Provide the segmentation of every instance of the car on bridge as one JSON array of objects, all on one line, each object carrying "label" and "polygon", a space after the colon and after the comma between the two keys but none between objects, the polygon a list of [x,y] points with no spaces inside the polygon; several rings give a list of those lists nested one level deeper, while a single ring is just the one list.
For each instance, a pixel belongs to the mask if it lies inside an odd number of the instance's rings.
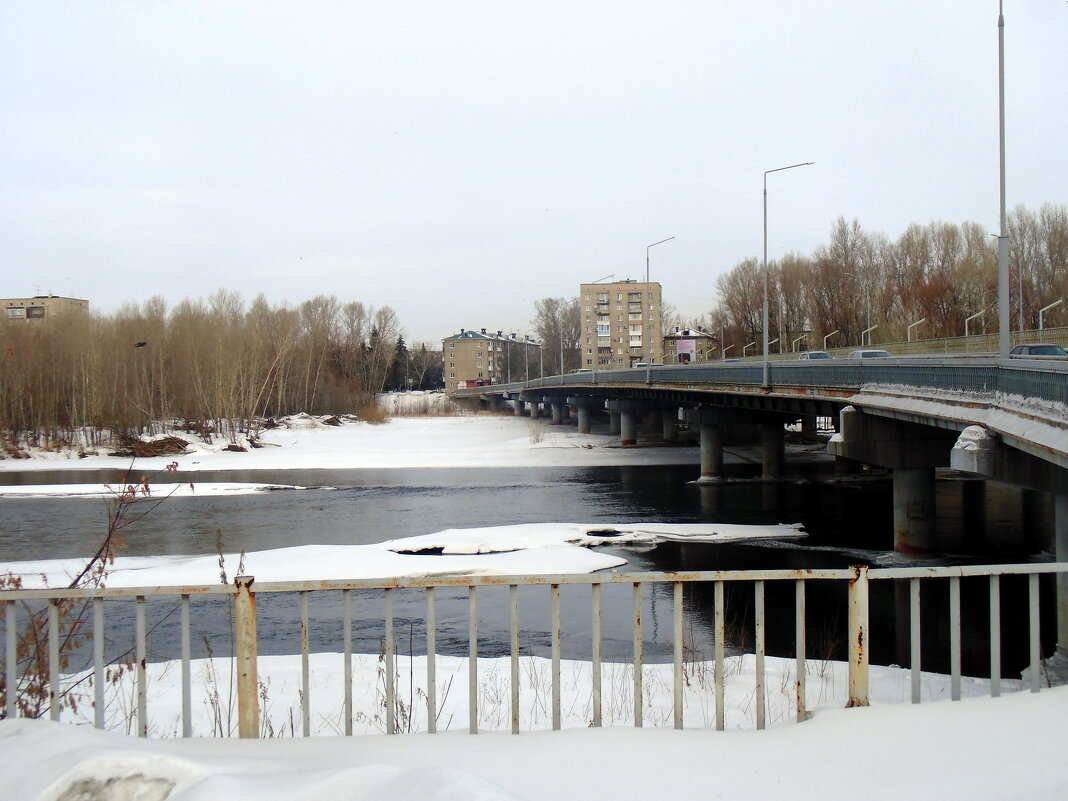
[{"label": "car on bridge", "polygon": [[1014,357],[1057,358],[1061,359],[1068,358],[1068,352],[1060,345],[1049,343],[1037,343],[1033,344],[1018,345],[1011,349],[1009,353],[1010,357]]},{"label": "car on bridge", "polygon": [[877,349],[859,349],[851,352],[847,358],[852,359],[886,358],[891,355],[888,351]]},{"label": "car on bridge", "polygon": [[834,358],[827,352],[822,350],[803,351],[798,358],[800,360],[813,360],[830,359]]}]

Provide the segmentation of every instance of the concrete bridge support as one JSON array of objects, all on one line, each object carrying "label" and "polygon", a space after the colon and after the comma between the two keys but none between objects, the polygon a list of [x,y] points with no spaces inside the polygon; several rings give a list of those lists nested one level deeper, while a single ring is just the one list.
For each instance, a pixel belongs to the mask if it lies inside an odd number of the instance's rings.
[{"label": "concrete bridge support", "polygon": [[935,526],[935,468],[894,468],[892,474],[895,551],[906,553],[926,553],[936,549]]},{"label": "concrete bridge support", "polygon": [[954,432],[863,412],[849,405],[840,414],[840,432],[828,445],[829,452],[840,457],[893,469],[894,550],[905,553],[921,553],[939,550],[935,535],[934,467],[949,466],[951,449],[958,435]]},{"label": "concrete bridge support", "polygon": [[535,420],[540,417],[540,407],[541,405],[540,398],[533,398],[528,401],[529,413],[530,419]]},{"label": "concrete bridge support", "polygon": [[678,442],[678,429],[677,425],[678,419],[678,410],[676,407],[661,409],[662,437],[665,442]]},{"label": "concrete bridge support", "polygon": [[551,403],[551,423],[554,425],[561,425],[563,420],[563,401],[555,398]]},{"label": "concrete bridge support", "polygon": [[621,427],[621,417],[620,412],[616,409],[609,409],[609,435],[616,435],[620,433]]},{"label": "concrete bridge support", "polygon": [[[1068,672],[1068,574],[1060,573],[1057,577],[1057,653],[1056,657],[1062,671]],[[1054,495],[1055,558],[1057,562],[1068,562],[1068,493],[1059,493]]]},{"label": "concrete bridge support", "polygon": [[603,401],[582,396],[568,397],[567,402],[568,406],[572,405],[576,407],[578,433],[589,434],[590,432],[592,410],[603,407]]},{"label": "concrete bridge support", "polygon": [[761,424],[762,454],[762,477],[766,480],[776,480],[782,477],[784,472],[785,456],[785,432],[782,422]]},{"label": "concrete bridge support", "polygon": [[698,425],[700,436],[700,454],[701,474],[698,480],[699,484],[717,483],[722,480],[724,424],[738,420],[737,412],[733,410],[701,407],[684,410],[684,418],[688,423]]},{"label": "concrete bridge support", "polygon": [[636,410],[629,406],[620,409],[620,444],[624,447],[635,446],[637,443],[637,417]]},{"label": "concrete bridge support", "polygon": [[517,397],[512,398],[513,408],[514,415],[518,417],[523,415],[524,409],[523,407],[524,405],[523,401]]}]

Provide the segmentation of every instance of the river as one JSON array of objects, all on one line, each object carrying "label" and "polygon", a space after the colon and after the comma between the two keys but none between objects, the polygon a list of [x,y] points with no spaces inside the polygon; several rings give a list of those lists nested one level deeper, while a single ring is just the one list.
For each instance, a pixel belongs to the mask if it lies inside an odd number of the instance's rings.
[{"label": "river", "polygon": [[[729,482],[714,486],[694,485],[694,466],[400,469],[199,472],[167,474],[167,480],[186,482],[257,482],[310,487],[250,495],[170,499],[125,531],[125,555],[144,556],[249,551],[308,544],[362,544],[455,528],[542,522],[802,523],[810,536],[798,542],[758,542],[724,545],[667,543],[647,549],[608,549],[628,560],[628,570],[842,567],[854,564],[900,564],[902,558],[892,552],[891,487],[887,476],[834,477],[829,462],[795,467],[792,479],[769,484],[754,479],[759,467],[747,463],[728,466]],[[1049,515],[1042,499],[1011,486],[948,475],[937,483],[938,529],[947,553],[933,557],[934,563],[1027,561],[1042,557]],[[0,562],[89,556],[107,525],[103,500],[70,498],[6,498],[0,501]],[[907,600],[890,582],[873,588],[872,661],[906,665]],[[809,656],[841,658],[844,652],[845,588],[824,588],[812,582],[808,601]],[[300,648],[297,600],[264,595],[258,608],[261,653],[291,653]],[[980,583],[964,582],[964,672],[981,676],[986,670],[987,620]],[[948,667],[945,587],[929,581],[924,596],[924,669],[944,670]],[[223,603],[195,598],[194,655],[229,652],[229,619]],[[589,658],[589,589],[563,588],[564,657]],[[663,587],[646,592],[646,656],[651,661],[671,658],[671,589]],[[629,585],[605,589],[605,656],[622,660],[630,657]],[[483,590],[479,598],[480,653],[504,654],[508,640],[507,591]],[[438,645],[443,653],[467,652],[467,603],[462,593],[440,593]],[[549,601],[546,589],[524,588],[521,599],[524,651],[547,654]],[[793,654],[793,594],[768,586],[768,653]],[[369,591],[355,597],[354,650],[375,653],[382,642],[382,593]],[[340,649],[341,603],[337,593],[314,593],[312,650]],[[423,593],[401,590],[396,606],[398,649],[418,653],[423,637]],[[172,658],[177,652],[177,616],[172,602],[149,603],[151,658]],[[689,644],[701,655],[710,652],[711,592],[697,589],[687,593],[686,607]],[[751,603],[748,586],[732,586],[728,594],[729,652],[743,650],[751,639]],[[119,480],[112,471],[36,471],[0,473],[3,484],[96,483]],[[1005,675],[1015,675],[1027,660],[1023,627],[1004,626]],[[1002,591],[1006,615],[1026,609],[1026,587],[1007,580]],[[109,620],[120,624],[130,617],[125,604],[109,604]],[[118,633],[108,647],[117,654],[130,644]],[[1051,610],[1051,585],[1043,583],[1043,607]],[[1053,624],[1042,626],[1051,639]]]}]

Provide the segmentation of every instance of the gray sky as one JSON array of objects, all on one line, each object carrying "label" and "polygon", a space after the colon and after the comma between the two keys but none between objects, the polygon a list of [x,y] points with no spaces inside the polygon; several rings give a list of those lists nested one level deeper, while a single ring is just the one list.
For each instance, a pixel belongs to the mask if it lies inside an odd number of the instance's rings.
[{"label": "gray sky", "polygon": [[[996,0],[690,2],[482,2],[12,2],[0,6],[0,177],[0,263],[6,297],[49,291],[86,298],[101,311],[161,293],[170,303],[225,288],[293,304],[319,293],[395,308],[410,340],[436,340],[466,326],[527,330],[538,297],[575,295],[582,281],[644,276],[646,245],[676,235],[651,251],[652,276],[682,313],[700,314],[714,305],[716,277],[744,257],[760,257],[762,171],[810,159],[816,165],[769,176],[769,256],[815,248],[839,214],[895,238],[909,222],[973,220],[998,230]],[[1006,3],[1009,204],[1068,203],[1068,3],[1057,0]]]}]

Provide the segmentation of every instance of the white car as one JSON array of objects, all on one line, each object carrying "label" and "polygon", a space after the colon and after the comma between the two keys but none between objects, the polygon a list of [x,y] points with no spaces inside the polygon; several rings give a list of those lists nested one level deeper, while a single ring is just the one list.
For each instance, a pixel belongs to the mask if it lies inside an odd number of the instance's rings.
[{"label": "white car", "polygon": [[852,359],[886,358],[891,355],[888,351],[876,349],[859,349],[851,352],[847,358]]},{"label": "white car", "polygon": [[798,358],[801,360],[815,360],[834,359],[827,351],[820,350],[803,351]]}]

